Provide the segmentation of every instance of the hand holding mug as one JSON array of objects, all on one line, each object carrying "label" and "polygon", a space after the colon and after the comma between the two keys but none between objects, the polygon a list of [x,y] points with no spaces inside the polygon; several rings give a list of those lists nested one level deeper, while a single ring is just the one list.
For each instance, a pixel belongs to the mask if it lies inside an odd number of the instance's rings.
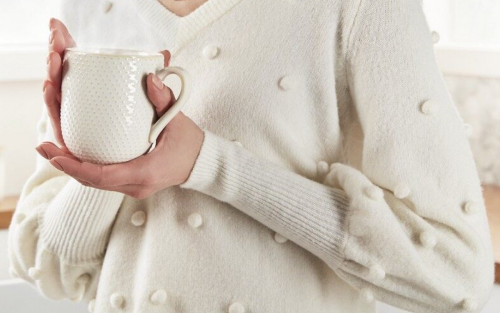
[{"label": "hand holding mug", "polygon": [[[50,53],[48,59],[48,78],[44,83],[44,96],[48,112],[55,134],[56,140],[60,143],[61,149],[52,143],[46,142],[37,147],[37,151],[55,167],[78,180],[84,185],[106,190],[118,191],[136,198],[144,198],[162,189],[183,183],[187,179],[197,157],[203,141],[203,131],[190,119],[181,112],[177,113],[160,133],[156,140],[156,146],[153,151],[127,162],[109,165],[95,164],[83,161],[73,155],[66,146],[62,136],[60,115],[61,111],[61,88],[64,52],[67,48],[74,47],[75,43],[63,23],[52,18],[50,23],[52,40],[49,47]],[[148,74],[146,78],[146,93],[160,119],[175,103],[175,99],[171,90],[163,84],[159,77],[154,74]],[[170,53],[167,51],[163,51],[165,67],[169,65]]]}]

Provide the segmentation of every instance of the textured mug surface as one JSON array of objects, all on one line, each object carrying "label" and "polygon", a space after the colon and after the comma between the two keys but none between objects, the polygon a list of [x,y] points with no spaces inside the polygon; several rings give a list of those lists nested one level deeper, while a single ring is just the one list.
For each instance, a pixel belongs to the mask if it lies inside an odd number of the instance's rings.
[{"label": "textured mug surface", "polygon": [[[89,49],[68,48],[65,53],[63,63],[63,75],[61,95],[61,129],[64,141],[69,150],[80,160],[100,164],[108,164],[125,162],[147,153],[159,133],[181,108],[187,99],[187,73],[180,68],[164,68],[164,58],[162,54],[129,50]],[[162,79],[173,73],[179,76],[183,85],[179,97],[166,114],[154,123],[156,117],[154,107],[147,97],[146,90],[146,75],[151,72],[156,73]]]}]

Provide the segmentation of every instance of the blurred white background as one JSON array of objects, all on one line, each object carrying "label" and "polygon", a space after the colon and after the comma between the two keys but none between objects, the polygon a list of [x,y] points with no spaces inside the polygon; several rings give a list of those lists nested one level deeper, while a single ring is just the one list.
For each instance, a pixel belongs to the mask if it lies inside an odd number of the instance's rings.
[{"label": "blurred white background", "polygon": [[[450,92],[463,118],[473,129],[470,139],[480,176],[484,184],[500,185],[500,0],[423,0],[423,6],[435,44],[436,57]],[[0,0],[0,202],[4,197],[18,195],[25,181],[33,171],[35,165],[36,127],[43,107],[42,84],[45,74],[47,50],[49,17],[58,17],[58,0]],[[41,298],[33,288],[18,280],[13,280],[9,278],[6,251],[7,230],[0,230],[0,313],[86,312],[85,307],[66,301],[57,304]],[[497,284],[488,304],[483,313],[500,313],[500,288]],[[383,313],[401,313],[401,311],[382,304],[379,309]]]},{"label": "blurred white background", "polygon": [[438,30],[442,39],[439,45],[456,45],[466,47],[485,47],[498,48],[500,44],[500,1],[496,0],[423,0],[423,7],[429,23],[433,29]]}]

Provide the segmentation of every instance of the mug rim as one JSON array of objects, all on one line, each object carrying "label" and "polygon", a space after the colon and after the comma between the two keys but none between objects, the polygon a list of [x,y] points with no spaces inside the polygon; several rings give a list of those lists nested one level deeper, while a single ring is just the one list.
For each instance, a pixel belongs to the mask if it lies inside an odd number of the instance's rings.
[{"label": "mug rim", "polygon": [[138,50],[114,48],[104,48],[84,47],[86,48],[78,47],[71,47],[64,50],[81,54],[103,55],[117,57],[153,57],[164,56],[158,52],[151,52]]}]

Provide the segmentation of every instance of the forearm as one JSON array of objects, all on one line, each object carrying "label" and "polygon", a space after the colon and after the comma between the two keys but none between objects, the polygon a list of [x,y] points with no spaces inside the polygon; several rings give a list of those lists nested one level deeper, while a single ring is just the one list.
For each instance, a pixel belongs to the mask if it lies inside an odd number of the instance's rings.
[{"label": "forearm", "polygon": [[[360,290],[360,294],[369,302],[376,298],[395,305],[418,312],[453,312],[458,305],[466,306],[484,301],[485,278],[489,277],[489,268],[484,270],[479,277],[474,277],[476,262],[485,265],[489,258],[488,249],[464,222],[448,215],[448,223],[440,218],[438,225],[431,219],[424,219],[403,201],[394,196],[393,191],[378,186],[357,169],[337,162],[326,177],[325,183],[333,187],[323,185],[263,159],[229,141],[205,130],[205,140],[190,176],[180,187],[193,189],[228,203],[317,256],[337,272],[339,276]],[[472,286],[479,286],[478,294],[457,294],[452,287],[469,281]],[[453,227],[458,233],[449,233],[449,227]],[[456,268],[469,268],[458,272]]]},{"label": "forearm", "polygon": [[[123,199],[123,194],[85,187],[67,175],[57,170],[42,157],[37,156],[37,167],[24,186],[9,231],[9,258],[11,266],[10,272],[12,276],[21,278],[36,286],[46,297],[57,300],[68,298],[78,301],[85,297],[89,299],[94,296],[96,289],[103,257],[112,224]],[[40,126],[38,141],[54,141],[52,130],[48,124],[46,129]],[[40,122],[44,127],[48,120],[45,111]]]},{"label": "forearm", "polygon": [[345,193],[339,189],[332,188],[311,180],[270,162],[256,157],[248,150],[205,130],[205,139],[199,156],[188,180],[180,186],[200,191],[221,201],[226,202],[323,259],[333,268],[338,267],[342,258],[340,252],[345,241],[345,216],[349,200]]},{"label": "forearm", "polygon": [[39,221],[41,228],[41,239],[53,252],[71,262],[80,262],[102,259],[113,222],[124,197],[121,193],[106,191],[84,186],[75,180],[71,178],[63,188],[50,203],[40,216]]}]

